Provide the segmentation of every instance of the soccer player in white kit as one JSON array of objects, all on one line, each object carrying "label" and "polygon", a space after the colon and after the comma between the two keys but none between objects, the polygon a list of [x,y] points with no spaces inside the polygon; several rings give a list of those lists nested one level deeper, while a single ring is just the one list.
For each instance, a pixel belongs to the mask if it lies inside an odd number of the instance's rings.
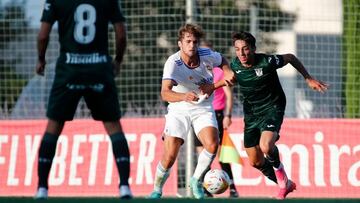
[{"label": "soccer player in white kit", "polygon": [[164,66],[161,91],[161,96],[163,100],[169,103],[164,132],[164,152],[161,161],[158,163],[155,176],[154,189],[149,198],[160,198],[162,195],[162,189],[170,173],[170,170],[176,160],[179,150],[191,128],[193,128],[196,135],[203,145],[204,149],[199,155],[197,164],[193,175],[190,181],[190,187],[195,198],[200,199],[204,198],[204,193],[200,177],[205,173],[207,168],[212,162],[216,154],[219,140],[216,117],[212,105],[212,92],[217,88],[232,81],[233,75],[230,71],[224,74],[228,82],[223,81],[219,83],[213,84],[213,78],[212,67],[225,67],[224,71],[230,70],[229,65],[226,59],[222,57],[220,53],[211,50],[207,48],[199,48],[200,39],[205,35],[199,26],[192,24],[186,24],[178,30],[178,45],[180,50],[168,58]]}]

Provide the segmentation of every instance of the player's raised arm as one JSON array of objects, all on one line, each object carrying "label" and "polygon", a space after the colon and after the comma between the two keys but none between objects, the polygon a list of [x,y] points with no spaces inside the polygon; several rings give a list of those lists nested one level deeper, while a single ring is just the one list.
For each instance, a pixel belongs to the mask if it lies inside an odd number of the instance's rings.
[{"label": "player's raised arm", "polygon": [[288,64],[289,63],[303,76],[307,83],[310,88],[317,91],[322,92],[322,93],[326,91],[329,85],[321,81],[317,80],[310,75],[304,66],[301,62],[295,55],[291,54],[285,54],[281,56],[283,56],[284,64]]}]

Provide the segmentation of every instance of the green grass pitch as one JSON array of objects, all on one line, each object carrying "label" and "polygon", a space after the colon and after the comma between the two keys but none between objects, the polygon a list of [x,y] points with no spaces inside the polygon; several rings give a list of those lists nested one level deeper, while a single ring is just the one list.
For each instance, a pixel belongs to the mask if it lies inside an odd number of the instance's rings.
[{"label": "green grass pitch", "polygon": [[290,198],[282,201],[274,199],[266,198],[239,198],[235,199],[225,198],[209,198],[201,200],[198,200],[190,198],[165,198],[154,200],[143,198],[136,198],[129,200],[122,200],[118,198],[111,198],[89,197],[85,198],[67,197],[51,197],[46,200],[35,200],[31,197],[0,197],[0,203],[116,203],[120,202],[135,203],[164,203],[168,202],[175,203],[198,203],[200,202],[215,203],[262,203],[266,202],[267,203],[322,203],[359,203],[360,199],[334,199],[296,198]]}]

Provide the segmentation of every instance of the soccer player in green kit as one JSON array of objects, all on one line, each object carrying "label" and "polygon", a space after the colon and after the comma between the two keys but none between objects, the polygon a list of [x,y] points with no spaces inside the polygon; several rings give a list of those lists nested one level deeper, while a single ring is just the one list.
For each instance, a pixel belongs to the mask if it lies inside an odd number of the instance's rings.
[{"label": "soccer player in green kit", "polygon": [[236,81],[239,85],[242,102],[243,103],[245,127],[244,132],[244,146],[251,165],[259,170],[267,177],[279,185],[280,190],[277,196],[278,199],[283,199],[291,192],[296,189],[296,184],[288,179],[283,166],[280,160],[278,149],[274,143],[279,139],[279,133],[283,120],[286,102],[286,98],[279,80],[276,70],[284,66],[289,63],[302,75],[310,88],[320,92],[324,92],[328,85],[313,78],[307,71],[300,61],[293,54],[275,55],[268,55],[259,53],[255,53],[256,49],[256,40],[249,32],[239,32],[233,34],[232,39],[236,54],[236,56],[231,62],[230,66],[235,75]]},{"label": "soccer player in green kit", "polygon": [[[38,60],[36,71],[39,75],[43,75],[46,63],[45,56],[53,23],[58,22],[58,26],[60,49],[60,54],[56,64],[56,72],[48,103],[47,111],[48,123],[40,145],[38,159],[38,188],[35,198],[44,199],[48,197],[48,176],[56,149],[57,140],[63,129],[65,122],[73,119],[79,100],[83,97],[94,119],[102,121],[107,132],[110,136],[114,156],[120,177],[119,192],[121,198],[131,198],[132,196],[128,181],[130,173],[130,155],[128,145],[119,121],[120,113],[118,97],[114,78],[120,67],[126,47],[126,31],[124,23],[125,19],[120,10],[117,0],[46,0],[41,20],[41,25],[37,40]],[[114,60],[108,55],[108,27],[109,21],[113,24],[115,35],[116,56]]]}]

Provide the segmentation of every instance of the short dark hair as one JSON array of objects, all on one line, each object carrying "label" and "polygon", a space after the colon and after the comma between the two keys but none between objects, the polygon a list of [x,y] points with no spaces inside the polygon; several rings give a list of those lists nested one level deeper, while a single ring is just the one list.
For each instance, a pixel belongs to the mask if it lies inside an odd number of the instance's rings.
[{"label": "short dark hair", "polygon": [[256,40],[255,38],[251,33],[243,31],[239,31],[241,32],[236,32],[232,33],[232,41],[234,46],[235,42],[235,41],[239,40],[243,40],[244,41],[249,45],[254,48],[256,47]]},{"label": "short dark hair", "polygon": [[178,30],[178,41],[180,41],[184,38],[184,34],[187,33],[193,34],[195,37],[199,39],[204,37],[205,35],[201,27],[195,24],[192,24],[188,23],[184,25]]}]

